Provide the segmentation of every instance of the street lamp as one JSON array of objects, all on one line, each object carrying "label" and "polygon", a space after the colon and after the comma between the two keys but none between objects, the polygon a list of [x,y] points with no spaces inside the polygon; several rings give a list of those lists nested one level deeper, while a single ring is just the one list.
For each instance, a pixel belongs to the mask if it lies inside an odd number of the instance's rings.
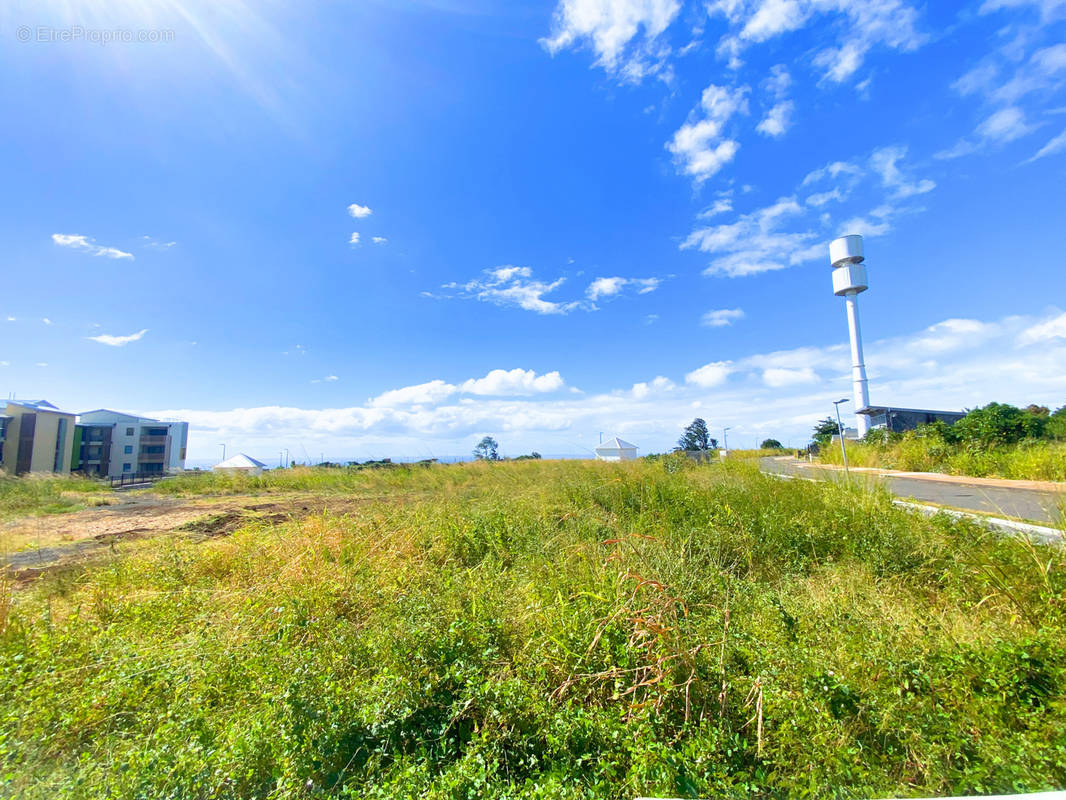
[{"label": "street lamp", "polygon": [[220,445],[222,449],[222,461],[224,462],[226,459],[226,446],[224,443],[220,443]]},{"label": "street lamp", "polygon": [[838,432],[840,440],[843,462],[847,479],[850,480],[850,476],[844,440],[844,429],[842,425],[841,420],[839,405],[850,401],[847,397],[833,402],[838,423]]},{"label": "street lamp", "polygon": [[723,450],[728,452],[728,443],[727,434],[728,430],[731,430],[731,427],[723,427]]}]

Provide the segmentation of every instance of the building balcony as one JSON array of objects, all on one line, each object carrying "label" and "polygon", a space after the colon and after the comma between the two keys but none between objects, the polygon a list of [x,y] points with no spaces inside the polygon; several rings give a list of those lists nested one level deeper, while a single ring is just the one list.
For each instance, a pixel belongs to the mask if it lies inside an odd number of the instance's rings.
[{"label": "building balcony", "polygon": [[163,435],[154,436],[150,435],[142,435],[139,439],[140,446],[152,446],[165,445],[169,436]]}]

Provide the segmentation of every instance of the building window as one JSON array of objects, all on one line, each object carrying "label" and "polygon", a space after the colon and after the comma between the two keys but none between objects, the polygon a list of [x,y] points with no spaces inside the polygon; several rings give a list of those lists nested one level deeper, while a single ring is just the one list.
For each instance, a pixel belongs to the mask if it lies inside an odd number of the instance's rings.
[{"label": "building window", "polygon": [[133,449],[132,445],[128,445],[124,446],[124,453],[127,454],[132,454],[133,450]]},{"label": "building window", "polygon": [[58,420],[57,430],[56,449],[55,447],[53,472],[63,472],[64,468],[66,444],[67,421],[64,417]]},{"label": "building window", "polygon": [[132,467],[131,463],[124,463],[122,468],[124,473],[125,472],[130,472],[132,468]]},{"label": "building window", "polygon": [[135,431],[133,427],[127,427],[126,430],[126,436],[133,436]]}]

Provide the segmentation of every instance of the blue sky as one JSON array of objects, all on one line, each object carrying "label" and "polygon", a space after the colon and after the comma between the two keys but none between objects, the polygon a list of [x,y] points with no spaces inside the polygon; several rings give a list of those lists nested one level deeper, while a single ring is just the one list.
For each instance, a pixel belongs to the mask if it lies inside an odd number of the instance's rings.
[{"label": "blue sky", "polygon": [[955,409],[992,401],[1066,403],[1063,232],[1066,155],[1066,1],[1005,0],[915,6],[903,0],[766,0],[684,3],[680,0],[436,1],[284,4],[167,0],[6,3],[0,14],[0,169],[5,282],[0,310],[0,387],[79,411],[103,406],[189,419],[191,459],[213,459],[221,442],[270,461],[283,446],[298,457],[440,456],[467,453],[482,434],[495,435],[505,452],[587,453],[602,431],[635,441],[645,451],[666,449],[696,414],[746,447],[767,435],[797,444],[850,388],[844,303],[832,295],[826,244],[840,233],[865,235],[871,288],[860,300],[873,402]]}]

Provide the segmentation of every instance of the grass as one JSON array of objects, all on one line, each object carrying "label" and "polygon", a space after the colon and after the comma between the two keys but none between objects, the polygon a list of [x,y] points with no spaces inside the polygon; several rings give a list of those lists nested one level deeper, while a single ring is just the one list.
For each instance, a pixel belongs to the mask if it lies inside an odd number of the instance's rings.
[{"label": "grass", "polygon": [[[933,472],[967,476],[1066,482],[1066,441],[1023,441],[1018,444],[974,449],[959,445],[949,445],[935,439],[904,438],[899,441],[883,445],[852,442],[847,443],[848,460],[852,466]],[[832,444],[822,448],[819,458],[825,463],[842,464],[839,445]]]},{"label": "grass", "polygon": [[95,568],[52,574],[7,595],[0,640],[0,794],[25,798],[581,797],[623,798],[641,795],[725,797],[936,795],[1038,790],[1066,786],[1066,555],[943,518],[923,519],[893,508],[887,495],[834,484],[776,480],[743,463],[705,466],[670,457],[653,463],[527,462],[355,471],[285,471],[231,484],[214,476],[169,482],[164,490],[187,494],[318,489],[370,497],[356,516],[319,515],[279,525],[252,523],[226,538],[146,542],[138,553]]},{"label": "grass", "polygon": [[101,484],[84,478],[44,476],[0,477],[0,520],[33,514],[44,514],[61,513],[99,504],[108,488]]}]

